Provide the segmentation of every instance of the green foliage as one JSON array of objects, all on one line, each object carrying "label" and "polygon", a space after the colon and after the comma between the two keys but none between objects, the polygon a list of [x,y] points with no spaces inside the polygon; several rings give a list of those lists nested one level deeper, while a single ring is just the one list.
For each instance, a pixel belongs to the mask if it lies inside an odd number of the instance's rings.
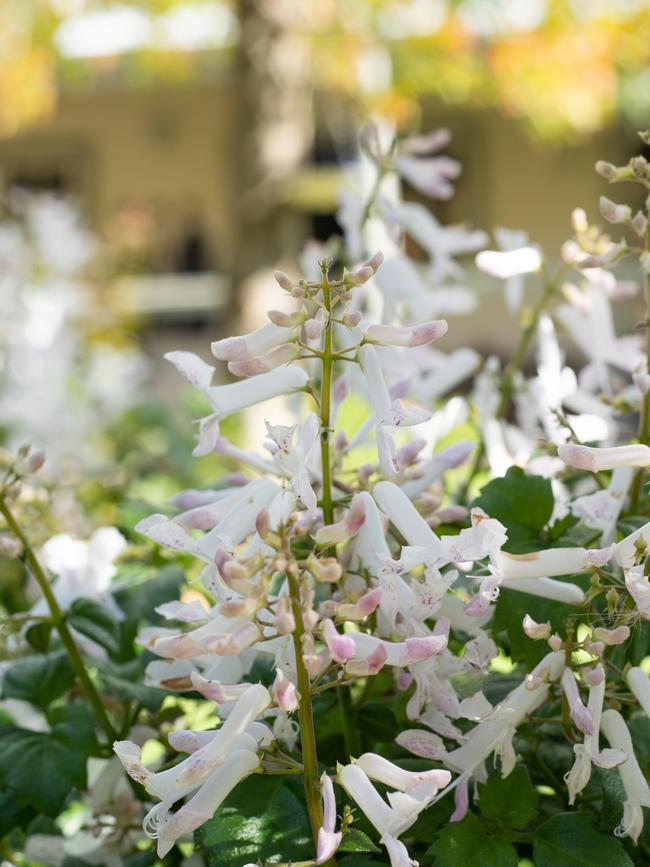
[{"label": "green foliage", "polygon": [[537,791],[532,785],[528,771],[524,766],[517,766],[505,779],[501,777],[500,772],[496,771],[492,773],[485,784],[479,786],[479,795],[478,806],[483,816],[501,827],[519,829],[529,824],[536,817],[539,798]]},{"label": "green foliage", "polygon": [[98,747],[93,728],[93,722],[85,706],[80,703],[75,703],[53,710],[50,716],[51,730],[47,732],[32,731],[13,726],[0,726],[0,739],[2,743],[0,754],[0,780],[6,789],[13,793],[17,804],[32,807],[47,816],[56,817],[63,807],[69,794],[74,788],[83,789],[86,784],[86,760],[88,756],[97,754]]},{"label": "green foliage", "polygon": [[481,493],[473,504],[483,509],[489,516],[497,519],[507,527],[508,540],[503,550],[513,553],[524,553],[541,547],[542,531],[550,520],[554,505],[554,499],[550,480],[537,476],[525,474],[520,467],[510,467],[503,478],[494,479],[482,488]]},{"label": "green foliage", "polygon": [[301,780],[253,776],[238,786],[210,820],[196,832],[197,842],[203,847],[208,867],[240,867],[251,862],[301,861],[313,858],[313,845]]},{"label": "green foliage", "polygon": [[69,614],[69,622],[72,627],[102,647],[110,654],[118,653],[120,646],[120,626],[112,612],[105,606],[94,600],[85,598],[79,598],[72,603]]},{"label": "green foliage", "polygon": [[3,682],[3,697],[20,699],[44,709],[53,701],[58,698],[70,688],[74,681],[74,673],[65,650],[45,655],[32,655],[20,659],[9,668]]},{"label": "green foliage", "polygon": [[633,867],[633,863],[618,839],[612,835],[600,833],[586,814],[579,812],[557,814],[546,821],[537,829],[533,855],[536,867]]},{"label": "green foliage", "polygon": [[517,867],[518,859],[516,851],[511,843],[488,832],[478,817],[470,813],[460,822],[447,824],[436,841],[428,850],[427,855],[434,856],[433,867],[466,867],[470,864],[482,865],[480,867]]}]

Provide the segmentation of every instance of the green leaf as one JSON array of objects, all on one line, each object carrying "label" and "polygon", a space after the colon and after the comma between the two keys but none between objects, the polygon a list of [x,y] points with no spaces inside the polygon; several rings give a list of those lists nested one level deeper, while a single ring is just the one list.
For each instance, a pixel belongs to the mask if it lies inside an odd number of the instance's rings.
[{"label": "green leaf", "polygon": [[18,660],[7,671],[4,678],[2,694],[4,698],[15,698],[24,700],[39,707],[44,708],[70,688],[74,682],[75,676],[65,651],[45,655],[35,654]]},{"label": "green leaf", "polygon": [[554,499],[550,480],[538,476],[528,475],[519,467],[510,467],[503,478],[494,479],[482,488],[480,495],[473,504],[483,509],[489,516],[497,519],[505,525],[508,531],[508,540],[503,550],[519,554],[537,548],[542,530],[551,518],[554,506]]},{"label": "green leaf", "polygon": [[252,862],[266,863],[299,861],[313,858],[313,844],[301,781],[254,775],[239,785],[210,820],[196,832],[196,840],[204,849],[208,867],[239,867]]},{"label": "green leaf", "polygon": [[363,853],[372,852],[380,852],[381,850],[370,838],[366,833],[357,828],[351,827],[344,835],[338,851],[345,852]]},{"label": "green leaf", "polygon": [[146,709],[152,712],[157,712],[168,694],[165,690],[144,685],[144,670],[148,662],[156,657],[148,653],[142,653],[137,659],[121,664],[96,660],[95,665],[98,671],[102,690],[123,702],[134,701],[139,703]]},{"label": "green leaf", "polygon": [[0,726],[0,777],[19,803],[32,806],[40,813],[54,817],[61,811],[68,796],[74,788],[84,789],[86,785],[86,757],[98,751],[91,718],[82,703],[75,703],[57,709],[51,716],[52,727],[50,732],[36,732],[12,726]]},{"label": "green leaf", "polygon": [[98,644],[111,653],[117,653],[120,648],[120,626],[114,615],[108,608],[94,600],[85,598],[79,598],[72,603],[68,618],[70,625],[79,632]]},{"label": "green leaf", "polygon": [[30,645],[37,651],[41,653],[47,653],[49,646],[49,642],[53,627],[51,623],[45,622],[37,622],[28,627],[25,632],[25,636]]},{"label": "green leaf", "polygon": [[357,719],[360,732],[365,739],[371,742],[382,742],[387,743],[393,741],[398,730],[397,720],[392,710],[388,705],[377,702],[369,702],[361,707]]},{"label": "green leaf", "polygon": [[14,793],[9,791],[0,791],[0,838],[6,835],[13,829],[20,826],[25,827],[34,816],[34,812],[32,808],[26,805],[19,804]]},{"label": "green leaf", "polygon": [[466,867],[473,864],[483,867],[517,867],[518,857],[514,847],[506,840],[490,835],[476,816],[470,813],[461,822],[447,824],[438,839],[428,851],[427,855],[435,856],[434,867]]},{"label": "green leaf", "polygon": [[633,867],[633,863],[625,851],[620,841],[611,834],[601,834],[586,813],[574,812],[557,814],[543,823],[537,830],[533,854],[536,867]]},{"label": "green leaf", "polygon": [[484,817],[495,821],[508,828],[518,829],[526,826],[536,816],[539,794],[532,784],[527,769],[521,765],[516,767],[504,780],[498,771],[491,773],[486,783],[479,786],[479,808]]}]

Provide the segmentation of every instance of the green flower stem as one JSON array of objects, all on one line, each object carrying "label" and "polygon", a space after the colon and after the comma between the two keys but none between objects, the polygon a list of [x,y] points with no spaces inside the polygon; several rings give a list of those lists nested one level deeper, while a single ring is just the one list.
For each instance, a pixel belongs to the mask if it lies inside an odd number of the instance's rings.
[{"label": "green flower stem", "polygon": [[[517,345],[510,361],[505,370],[501,390],[501,397],[495,413],[495,418],[499,419],[503,418],[508,408],[514,385],[515,376],[521,369],[526,358],[531,342],[543,313],[556,293],[557,285],[555,280],[547,284],[538,299],[530,315],[529,320],[522,330]],[[481,440],[478,445],[470,471],[459,493],[459,501],[462,502],[466,500],[470,486],[480,468],[485,452],[485,443]]]},{"label": "green flower stem", "polygon": [[64,615],[51,588],[43,569],[33,549],[11,511],[4,496],[0,495],[0,511],[13,534],[21,541],[25,554],[25,558],[41,590],[51,613],[51,620],[59,635],[85,694],[93,709],[97,723],[103,730],[111,744],[117,735],[108,717],[101,699],[85,666],[77,646],[65,620]]},{"label": "green flower stem", "polygon": [[303,768],[303,776],[306,799],[314,843],[317,844],[318,832],[323,820],[320,792],[319,773],[309,674],[304,664],[302,640],[305,632],[300,594],[299,580],[295,572],[290,568],[286,571],[292,602],[292,607],[295,623],[293,639],[296,663],[299,704],[298,710]]},{"label": "green flower stem", "polygon": [[[321,501],[325,525],[334,522],[334,504],[332,494],[332,483],[330,441],[332,376],[336,355],[333,349],[332,318],[332,296],[327,272],[324,268],[322,285],[323,303],[327,316],[324,334],[324,342],[322,356],[322,369],[320,399],[320,434],[322,477],[322,488]],[[347,689],[337,687],[337,697],[346,753],[350,756],[359,754],[359,740],[351,705],[351,697]]]},{"label": "green flower stem", "polygon": [[[650,443],[650,392],[644,395],[640,421],[639,442],[646,445]],[[645,277],[646,309],[646,353],[647,357],[646,370],[650,375],[650,273]],[[630,501],[630,511],[634,514],[638,509],[644,475],[644,468],[639,468],[634,478],[631,490]],[[650,225],[649,225],[646,238],[646,248],[650,253]]]}]

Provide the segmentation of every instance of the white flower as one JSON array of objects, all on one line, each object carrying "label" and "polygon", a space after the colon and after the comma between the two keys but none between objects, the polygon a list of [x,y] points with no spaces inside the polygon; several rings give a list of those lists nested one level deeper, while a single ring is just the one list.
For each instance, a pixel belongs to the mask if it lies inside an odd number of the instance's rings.
[{"label": "white flower", "polygon": [[331,858],[339,847],[342,837],[342,832],[336,832],[336,805],[332,781],[326,772],[321,775],[321,792],[323,811],[323,824],[318,833],[316,865],[323,864]]},{"label": "white flower", "polygon": [[569,793],[569,803],[574,804],[576,795],[583,791],[590,779],[592,763],[602,768],[613,768],[625,761],[626,757],[625,753],[615,749],[608,749],[600,750],[599,741],[599,732],[606,685],[605,673],[601,665],[595,670],[596,682],[590,685],[587,709],[590,713],[593,726],[592,732],[585,735],[584,744],[575,744],[574,749],[575,759],[574,764],[565,777]]},{"label": "white flower", "polygon": [[317,501],[311,482],[309,464],[310,457],[318,440],[319,426],[318,419],[314,413],[310,413],[302,424],[289,427],[266,424],[269,438],[271,442],[274,461],[281,473],[289,475],[294,492],[311,515],[316,511]]},{"label": "white flower", "polygon": [[650,718],[650,679],[646,673],[639,667],[631,667],[626,676],[626,679],[629,686],[646,715]]},{"label": "white flower", "polygon": [[427,805],[427,801],[420,801],[403,793],[389,793],[390,807],[383,799],[372,784],[366,773],[355,763],[339,768],[337,776],[338,781],[348,794],[357,804],[381,836],[380,841],[387,849],[392,867],[408,867],[416,864],[408,855],[406,848],[397,838],[415,822],[419,814]]},{"label": "white flower", "polygon": [[485,250],[478,253],[475,260],[478,268],[485,273],[504,280],[506,301],[510,310],[514,313],[520,308],[523,294],[523,275],[541,270],[542,260],[539,247],[527,245],[528,237],[525,232],[496,228],[495,235],[501,251]]},{"label": "white flower", "polygon": [[558,455],[566,463],[575,467],[593,472],[612,469],[619,467],[645,467],[650,465],[650,447],[642,444],[637,444],[605,448],[594,448],[582,445],[568,444],[558,446]]},{"label": "white flower", "polygon": [[632,741],[629,731],[621,715],[613,709],[608,709],[602,715],[601,728],[610,744],[614,749],[622,751],[626,756],[626,760],[618,766],[618,771],[625,790],[626,798],[623,805],[623,818],[614,833],[618,836],[629,836],[636,843],[644,825],[643,807],[650,807],[650,790],[641,770],[634,752]]},{"label": "white flower", "polygon": [[650,620],[650,579],[645,573],[644,566],[638,565],[625,570],[625,584],[636,605],[638,612],[643,619]]},{"label": "white flower", "polygon": [[[309,380],[309,374],[303,369],[295,365],[280,367],[238,382],[217,386],[210,385],[214,368],[206,364],[191,353],[183,352],[169,352],[164,357],[171,362],[188,381],[202,390],[214,410],[212,414],[200,420],[198,443],[194,451],[195,456],[207,454],[214,450],[219,436],[219,423],[223,418],[270,399],[304,388]],[[271,324],[264,327],[277,328]]]}]

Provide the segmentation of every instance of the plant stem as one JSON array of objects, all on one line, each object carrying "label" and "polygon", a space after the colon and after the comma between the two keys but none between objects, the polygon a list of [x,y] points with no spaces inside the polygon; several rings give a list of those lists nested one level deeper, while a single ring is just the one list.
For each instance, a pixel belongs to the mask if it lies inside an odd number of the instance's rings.
[{"label": "plant stem", "polygon": [[[650,441],[650,391],[644,395],[640,420],[639,439],[640,443],[647,445]],[[646,370],[650,375],[650,274],[647,274],[645,280],[646,306]],[[630,511],[635,514],[638,509],[644,473],[644,468],[639,468],[634,478],[631,490],[630,501]],[[650,251],[650,225],[647,230],[646,243],[647,250]]]},{"label": "plant stem", "polygon": [[93,709],[96,720],[105,733],[110,743],[115,739],[116,734],[109,720],[101,699],[85,666],[77,646],[65,620],[64,615],[58,603],[42,567],[23,531],[13,515],[4,497],[0,494],[0,510],[13,534],[21,541],[25,554],[25,558],[41,590],[51,613],[52,622],[58,633],[85,694]]},{"label": "plant stem", "polygon": [[298,714],[299,718],[305,794],[313,837],[316,845],[319,829],[322,825],[323,817],[321,804],[317,754],[311,695],[310,679],[304,663],[302,641],[305,631],[300,594],[299,581],[294,571],[290,568],[286,571],[291,596],[295,627],[293,634],[293,639],[296,664],[299,701]]},{"label": "plant stem", "polygon": [[[334,520],[334,505],[332,495],[332,482],[330,444],[331,404],[332,378],[335,355],[333,350],[331,289],[327,272],[324,268],[322,286],[324,307],[327,315],[327,320],[324,331],[320,396],[320,432],[322,479],[321,505],[325,524],[331,524]],[[352,717],[351,700],[348,690],[338,687],[336,689],[346,753],[350,755],[358,754],[359,741]]]},{"label": "plant stem", "polygon": [[[501,390],[501,397],[495,413],[495,419],[502,419],[508,408],[514,385],[514,378],[521,369],[526,358],[531,342],[543,313],[556,291],[557,282],[553,281],[546,284],[535,305],[531,312],[529,320],[522,330],[514,352],[505,370]],[[459,492],[458,498],[460,503],[465,501],[472,482],[479,470],[485,453],[485,445],[482,438],[478,445],[470,471]]]},{"label": "plant stem", "polygon": [[321,501],[325,525],[333,523],[334,511],[332,492],[330,449],[331,397],[332,374],[334,362],[332,348],[332,329],[331,314],[332,310],[331,293],[327,272],[323,272],[323,302],[327,317],[324,334],[320,396],[320,433],[322,480],[322,488]]}]

